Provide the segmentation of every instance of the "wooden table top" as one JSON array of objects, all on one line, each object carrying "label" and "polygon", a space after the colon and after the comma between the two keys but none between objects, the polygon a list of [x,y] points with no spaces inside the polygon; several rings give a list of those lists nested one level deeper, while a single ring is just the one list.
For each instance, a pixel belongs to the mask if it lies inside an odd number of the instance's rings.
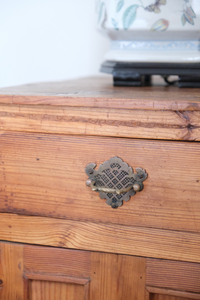
[{"label": "wooden table top", "polygon": [[200,110],[200,89],[194,88],[179,88],[176,86],[166,86],[162,80],[156,81],[154,85],[150,87],[113,87],[111,76],[100,77],[84,78],[81,79],[66,81],[29,84],[19,86],[4,88],[0,89],[0,104],[19,104],[26,105],[28,104],[37,105],[65,106],[82,107],[116,108],[131,109],[160,110],[183,111],[195,111]]}]

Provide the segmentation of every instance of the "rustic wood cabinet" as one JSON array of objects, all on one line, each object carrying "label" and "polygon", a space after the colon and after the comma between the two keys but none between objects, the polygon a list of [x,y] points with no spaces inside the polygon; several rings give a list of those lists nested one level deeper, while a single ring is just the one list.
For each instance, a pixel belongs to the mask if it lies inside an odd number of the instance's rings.
[{"label": "rustic wood cabinet", "polygon": [[[200,94],[198,89],[180,89],[176,87],[166,87],[158,83],[151,87],[133,88],[113,87],[109,77],[103,78],[90,78],[65,82],[34,84],[0,90],[0,261],[0,299],[5,300],[151,300],[167,300],[200,299],[200,105]],[[85,185],[87,178],[85,167],[90,163],[95,163],[97,171],[101,164],[116,156],[120,158],[135,170],[139,167],[147,171],[148,177],[143,183],[144,189],[133,196],[120,207],[113,209],[101,195]]]}]

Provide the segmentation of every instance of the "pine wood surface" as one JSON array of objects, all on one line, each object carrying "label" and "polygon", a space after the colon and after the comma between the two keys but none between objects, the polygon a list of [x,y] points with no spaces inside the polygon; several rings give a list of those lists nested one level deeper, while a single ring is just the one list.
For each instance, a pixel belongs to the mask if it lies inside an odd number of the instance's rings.
[{"label": "pine wood surface", "polygon": [[24,295],[23,278],[23,247],[24,246],[15,244],[7,243],[0,243],[0,278],[1,282],[0,297],[1,300],[22,300]]},{"label": "pine wood surface", "polygon": [[200,294],[193,293],[167,289],[156,288],[154,287],[150,287],[146,286],[147,289],[150,294],[150,298],[146,300],[189,300],[194,299],[199,300],[200,298]]},{"label": "pine wood surface", "polygon": [[186,300],[190,300],[192,299],[187,297],[189,296],[187,294],[186,298],[176,296],[161,294],[152,294],[154,293],[150,294],[150,298],[146,299],[149,300],[184,300],[188,299]]},{"label": "pine wood surface", "polygon": [[200,295],[200,264],[189,263],[185,262],[179,262],[166,260],[152,259],[148,258],[146,261],[146,268],[147,266],[146,275],[146,282],[148,286],[161,287],[165,287],[169,289],[199,293]]},{"label": "pine wood surface", "polygon": [[9,88],[0,89],[0,130],[9,130],[48,133],[93,135],[102,136],[110,136],[136,138],[200,141],[200,98],[198,89],[180,89],[176,87],[157,86],[137,88],[112,87],[111,77],[97,77],[63,82],[49,83],[41,83]]},{"label": "pine wood surface", "polygon": [[158,86],[146,87],[113,87],[112,80],[112,76],[108,77],[84,78],[78,80],[29,84],[27,85],[0,89],[0,103],[15,104],[51,105],[56,106],[60,105],[78,107],[76,106],[87,107],[97,107],[112,108],[133,109],[172,110],[189,110],[196,111],[200,109],[200,98],[199,89],[191,89],[187,88],[183,89],[173,86],[166,86],[162,84]]},{"label": "pine wood surface", "polygon": [[[22,133],[4,132],[0,137],[0,152],[1,156],[0,167],[0,212],[15,213],[26,215],[37,215],[56,218],[71,219],[79,221],[89,221],[97,223],[108,223],[177,230],[181,230],[193,232],[200,232],[200,203],[199,199],[200,189],[200,152],[198,143],[188,143],[157,141],[151,141],[109,138],[55,135],[29,134]],[[115,210],[106,204],[106,200],[100,198],[98,193],[93,191],[85,185],[86,178],[85,168],[88,163],[95,162],[98,166],[113,156],[118,156],[134,168],[139,167],[144,168],[148,174],[148,178],[144,183],[144,190],[133,197],[121,207]]]},{"label": "pine wood surface", "polygon": [[90,273],[91,265],[91,253],[88,251],[82,251],[58,249],[53,248],[37,247],[25,245],[24,248],[24,274],[28,281],[28,294],[31,300],[58,300],[56,299],[65,300],[74,300],[81,299],[85,300],[89,299],[88,290],[87,286],[91,280],[91,271]]},{"label": "pine wood surface", "polygon": [[[1,89],[0,98],[0,239],[22,243],[59,247],[63,249],[6,243],[0,243],[0,299],[11,300],[78,300],[131,300],[167,300],[200,299],[199,281],[200,249],[200,157],[199,144],[187,141],[200,141],[200,98],[199,89],[180,89],[176,87],[157,86],[138,88],[113,87],[110,78],[91,78],[75,81],[37,84]],[[141,167],[147,171],[149,177],[144,183],[144,190],[133,197],[116,211],[112,209],[94,192],[84,184],[87,178],[84,170],[87,163],[94,162],[99,165],[113,156],[118,156],[134,168]],[[157,139],[178,141],[156,141]],[[136,140],[136,138],[153,140]]]},{"label": "pine wood surface", "polygon": [[23,216],[4,213],[0,215],[0,240],[6,240],[16,242],[57,247],[95,251],[131,255],[146,257],[184,261],[200,263],[200,235],[196,233],[192,233],[176,231],[147,228],[131,227],[113,224],[98,224],[87,222],[80,222],[68,220],[62,220],[51,218],[39,217]]},{"label": "pine wood surface", "polygon": [[[200,293],[197,293],[198,286],[190,286],[190,293],[187,287],[186,278],[191,282],[191,276],[198,281],[198,275],[196,271],[194,276],[194,267],[199,268],[199,264],[155,260],[132,256],[104,253],[46,247],[41,247],[28,245],[0,242],[0,260],[1,300],[12,300],[87,300],[91,299],[100,300],[161,300],[171,300],[200,299]],[[149,286],[149,283],[156,285],[160,272],[166,269],[166,274],[169,275],[167,270],[169,264],[172,273],[177,272],[176,269],[181,270],[183,264],[187,264],[186,269],[186,274],[179,272],[179,282],[174,276],[175,280],[174,285],[177,289],[170,289],[165,286],[166,282],[160,282],[161,287]],[[149,272],[155,275],[155,281],[149,281]],[[186,284],[184,291],[180,285],[182,278]],[[160,267],[155,274],[155,264]]]},{"label": "pine wood surface", "polygon": [[[3,249],[2,259],[0,262],[0,266],[7,264],[7,269],[3,268],[3,272],[0,273],[0,279],[4,279],[2,288],[3,296],[2,300],[78,300],[87,300],[91,299],[100,300],[131,300],[145,300],[145,269],[146,263],[144,258],[104,253],[94,252],[74,251],[61,249],[20,245],[9,243],[0,243],[1,249]],[[15,260],[8,264],[7,257],[11,253],[15,256]],[[20,273],[16,253],[20,254]],[[53,265],[50,276],[49,271],[51,265]],[[74,266],[71,273],[70,265]],[[3,276],[9,274],[13,276]],[[77,275],[82,277],[77,279]],[[74,273],[74,270],[79,271]]]},{"label": "pine wood surface", "polygon": [[146,278],[145,273],[145,269],[146,263],[144,258],[135,257],[131,256],[120,255],[105,253],[95,253],[95,252],[91,254],[92,259],[91,260],[92,263],[91,268],[93,276],[91,282],[92,286],[91,288],[92,292],[90,295],[92,299],[98,300],[105,299],[114,300],[118,299],[123,300],[127,299],[128,300],[138,300],[136,299],[145,300],[145,280]]},{"label": "pine wood surface", "polygon": [[56,274],[56,276],[63,276],[67,277],[70,276],[73,278],[79,279],[79,283],[81,283],[80,279],[81,280],[86,280],[85,284],[90,276],[90,271],[91,267],[90,260],[90,255],[91,255],[89,251],[79,251],[67,249],[67,251],[64,249],[56,249],[56,256],[55,253],[55,249],[50,247],[51,248],[43,247],[37,247],[26,245],[24,247],[24,258],[25,262],[24,267],[24,271],[29,279],[31,277],[27,274],[31,274],[33,269],[37,271],[37,274],[48,274],[48,276],[52,276]]},{"label": "pine wood surface", "polygon": [[158,139],[200,141],[200,111],[177,111],[163,110],[159,111],[153,110],[135,110],[106,108],[49,106],[45,105],[41,106],[31,105],[6,105],[0,104],[0,131],[6,131],[37,132],[43,133],[85,135],[137,138]]},{"label": "pine wood surface", "polygon": [[37,280],[39,281],[33,280],[30,282],[29,289],[29,299],[34,300],[88,300],[89,298],[84,299],[84,286],[73,284],[56,282],[52,282]]},{"label": "pine wood surface", "polygon": [[[25,278],[29,280],[39,281],[37,280],[43,281],[47,281],[64,283],[75,284],[84,285],[86,284],[91,280],[89,279],[80,278],[68,276],[64,276],[54,273],[53,275],[37,273],[26,273],[25,271],[24,276]],[[48,261],[49,266],[52,264]],[[47,249],[46,250],[47,252]]]}]

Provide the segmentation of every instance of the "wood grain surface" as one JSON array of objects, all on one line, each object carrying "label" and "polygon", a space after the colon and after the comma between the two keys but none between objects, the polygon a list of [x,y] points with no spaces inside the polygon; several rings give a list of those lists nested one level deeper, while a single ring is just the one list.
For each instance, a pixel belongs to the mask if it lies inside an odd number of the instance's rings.
[{"label": "wood grain surface", "polygon": [[85,300],[89,300],[88,287],[91,275],[90,269],[91,261],[91,253],[88,251],[78,251],[74,250],[49,248],[24,245],[24,275],[27,279],[28,283],[28,294],[27,299],[55,300],[59,299],[64,300],[78,300],[76,299]]},{"label": "wood grain surface", "polygon": [[190,110],[195,111],[200,109],[200,98],[199,89],[188,89],[190,88],[181,89],[175,86],[164,86],[164,85],[148,87],[113,87],[112,82],[112,76],[108,77],[86,78],[78,80],[58,82],[53,82],[30,84],[22,86],[0,89],[0,103],[15,104],[25,104],[62,106],[85,107],[98,107],[111,108],[134,109],[171,110],[177,111]]},{"label": "wood grain surface", "polygon": [[148,228],[129,227],[115,224],[98,224],[87,222],[79,222],[68,220],[62,220],[50,218],[23,216],[4,213],[0,215],[0,239],[23,243],[69,248],[103,252],[123,254],[147,257],[168,259],[200,263],[200,235],[196,233],[192,233]]},{"label": "wood grain surface", "polygon": [[[146,300],[191,300],[191,298],[188,298],[188,293],[185,299],[185,297],[184,298],[182,297],[172,295],[160,294],[152,294],[154,293],[150,294],[150,297]],[[185,293],[183,294],[185,295]]]},{"label": "wood grain surface", "polygon": [[[25,272],[23,276],[29,280],[39,281],[47,281],[65,283],[76,284],[80,285],[84,285],[90,282],[90,279],[86,278],[82,278],[67,276],[65,276],[57,274],[58,268],[56,270],[54,274],[53,275],[38,273],[36,273],[35,274],[36,270],[33,266],[34,272],[34,273],[30,273]],[[49,269],[51,265],[51,261],[48,261]],[[43,272],[44,272],[43,268],[42,271]],[[47,255],[46,255],[47,257],[49,256]],[[46,251],[47,253],[47,248]]]},{"label": "wood grain surface", "polygon": [[32,280],[31,282],[30,280],[29,293],[29,299],[32,300],[89,300],[89,298],[85,298],[84,295],[84,286],[75,284],[64,283],[60,282],[44,281],[40,280],[36,281],[37,280]]},{"label": "wood grain surface", "polygon": [[147,266],[146,275],[146,285],[151,286],[165,288],[183,291],[199,293],[200,295],[200,264],[189,263],[185,262],[179,262],[166,260],[150,259],[148,258],[146,261],[146,268]]},{"label": "wood grain surface", "polygon": [[[145,292],[146,280],[145,272],[146,262],[145,258],[122,255],[84,251],[74,251],[55,248],[20,245],[6,242],[0,244],[1,250],[6,248],[10,255],[6,255],[4,250],[1,254],[0,269],[1,267],[0,280],[4,281],[2,288],[3,296],[2,300],[87,300],[91,299],[100,300],[138,300],[136,299],[145,300]],[[19,262],[18,256],[20,256],[20,269],[18,264]]]},{"label": "wood grain surface", "polygon": [[1,285],[0,294],[0,299],[3,300],[19,300],[23,299],[24,294],[23,279],[23,246],[10,243],[0,243],[0,287]]},{"label": "wood grain surface", "polygon": [[[0,89],[0,240],[39,245],[46,247],[0,242],[0,300],[87,300],[91,299],[100,300],[166,300],[200,299],[200,172],[200,153],[199,144],[188,141],[200,141],[200,96],[199,89],[180,89],[176,87],[157,86],[137,88],[112,87],[111,77],[84,79],[66,82],[36,84],[10,88]],[[93,162],[98,166],[113,156],[118,156],[134,168],[141,167],[148,173],[148,178],[144,183],[144,190],[133,197],[121,207],[114,211],[94,192],[84,184],[87,178],[84,170],[88,163]],[[137,140],[133,138],[148,139],[152,140]]]},{"label": "wood grain surface", "polygon": [[123,255],[119,255],[113,254],[93,252],[91,255],[91,276],[92,274],[91,283],[91,290],[90,299],[100,300],[102,299],[117,300],[115,299],[125,300],[123,299],[132,300],[145,300],[145,285],[146,287],[145,281],[146,277],[145,274],[145,270],[146,262],[144,258],[135,257]]},{"label": "wood grain surface", "polygon": [[[84,279],[88,279],[83,283],[85,284],[90,276],[90,251],[80,251],[65,249],[56,249],[56,256],[55,253],[55,249],[53,248],[41,247],[24,245],[24,273],[28,274],[32,273],[33,268],[37,274],[48,274],[48,276],[52,276],[56,273],[56,276],[63,276],[67,277],[71,276],[73,278]],[[27,275],[28,279],[31,277]]]},{"label": "wood grain surface", "polygon": [[200,294],[193,293],[180,291],[176,290],[164,289],[160,288],[150,287],[147,286],[146,288],[150,294],[149,300],[189,300],[193,299],[200,300]]},{"label": "wood grain surface", "polygon": [[[15,213],[26,215],[36,215],[81,221],[89,221],[97,223],[108,223],[138,226],[195,232],[200,232],[200,149],[198,143],[188,143],[157,141],[151,141],[111,138],[36,134],[5,132],[0,135],[0,212]],[[99,168],[99,165],[113,156],[118,156],[134,168],[139,167],[144,168],[148,174],[148,178],[144,183],[144,190],[133,197],[121,207],[115,210],[106,204],[106,200],[100,198],[98,193],[85,186],[86,179],[85,168],[88,163],[95,162]]]},{"label": "wood grain surface", "polygon": [[200,141],[200,111],[177,111],[163,110],[159,111],[153,110],[133,110],[123,109],[101,108],[75,107],[49,106],[45,105],[41,106],[31,105],[6,105],[0,104],[0,130],[13,131],[61,134],[86,135],[137,138],[158,139]]}]

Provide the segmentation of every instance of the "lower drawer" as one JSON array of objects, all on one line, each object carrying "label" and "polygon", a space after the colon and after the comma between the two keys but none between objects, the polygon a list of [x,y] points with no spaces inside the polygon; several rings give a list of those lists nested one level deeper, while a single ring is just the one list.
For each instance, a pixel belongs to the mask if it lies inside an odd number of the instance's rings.
[{"label": "lower drawer", "polygon": [[12,300],[24,299],[41,300],[87,300],[91,299],[100,300],[146,300],[154,299],[159,300],[165,300],[200,299],[200,264],[153,259],[122,255],[85,251],[72,250],[47,247],[40,247],[28,245],[0,242],[0,295],[1,299]]},{"label": "lower drawer", "polygon": [[[4,132],[0,137],[0,212],[15,213],[25,215],[33,215],[100,223],[109,223],[134,226],[187,231],[194,232],[200,232],[200,148],[198,143],[138,140],[118,138],[108,138],[29,133]],[[85,168],[88,163],[93,162],[97,164],[97,168],[104,162],[114,156],[120,157],[134,169],[139,166],[147,171],[148,177],[144,184],[144,190],[133,197],[121,207],[114,209],[107,205],[105,200],[100,198],[98,193],[85,186],[86,179]]]}]

